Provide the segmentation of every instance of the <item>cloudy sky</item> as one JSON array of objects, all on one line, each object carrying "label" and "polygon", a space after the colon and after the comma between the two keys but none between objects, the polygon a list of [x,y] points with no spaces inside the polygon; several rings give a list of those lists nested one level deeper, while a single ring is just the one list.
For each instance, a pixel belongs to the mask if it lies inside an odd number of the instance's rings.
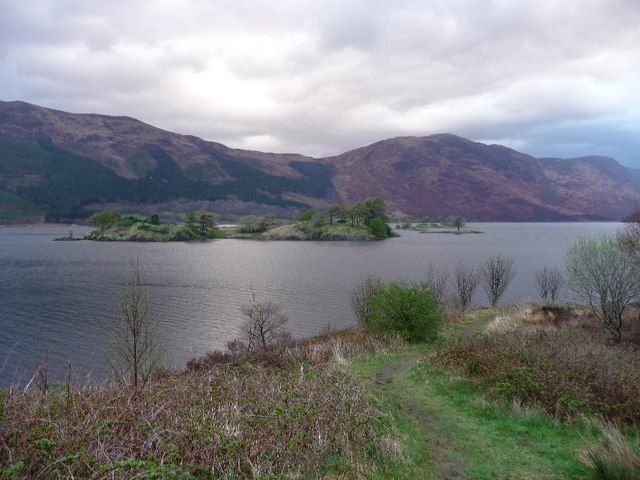
[{"label": "cloudy sky", "polygon": [[640,167],[640,0],[422,0],[268,0],[162,0],[145,2],[113,0],[0,0],[0,100],[21,100],[68,111],[128,115],[169,130],[196,135],[237,147],[281,152],[292,151],[318,156],[330,155],[388,137],[451,132],[476,140],[503,144],[539,156],[611,155],[626,164]]}]

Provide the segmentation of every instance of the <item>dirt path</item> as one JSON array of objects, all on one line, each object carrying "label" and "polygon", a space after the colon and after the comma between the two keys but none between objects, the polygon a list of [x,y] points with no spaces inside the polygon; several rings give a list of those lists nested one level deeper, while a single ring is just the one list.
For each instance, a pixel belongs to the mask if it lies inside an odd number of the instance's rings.
[{"label": "dirt path", "polygon": [[447,441],[438,434],[439,428],[433,418],[434,411],[438,408],[436,404],[421,396],[412,389],[412,384],[408,379],[412,367],[424,356],[424,352],[411,352],[394,358],[376,371],[374,376],[375,382],[381,393],[394,403],[401,411],[415,422],[422,436],[424,453],[434,461],[435,472],[425,472],[425,478],[434,478],[444,480],[449,480],[465,478],[462,472],[464,467],[462,463],[448,447]]}]

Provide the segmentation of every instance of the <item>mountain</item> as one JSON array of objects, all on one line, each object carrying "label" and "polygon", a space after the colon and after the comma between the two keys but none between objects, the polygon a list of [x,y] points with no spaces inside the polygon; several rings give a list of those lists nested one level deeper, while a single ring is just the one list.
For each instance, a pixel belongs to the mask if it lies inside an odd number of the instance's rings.
[{"label": "mountain", "polygon": [[334,170],[332,166],[301,155],[274,154],[234,149],[191,136],[175,134],[143,123],[131,118],[89,114],[72,114],[19,102],[0,102],[0,189],[11,191],[41,208],[49,220],[61,220],[87,216],[87,206],[113,203],[128,204],[157,204],[178,199],[211,202],[232,199],[241,203],[264,204],[274,207],[304,208],[307,204],[334,197],[331,180]]},{"label": "mountain", "polygon": [[231,214],[275,212],[282,215],[304,208],[377,195],[386,197],[395,213],[417,216],[428,214],[460,214],[468,218],[483,220],[539,220],[620,219],[635,207],[640,198],[640,180],[636,174],[607,157],[587,157],[571,159],[536,158],[499,145],[486,145],[448,134],[388,139],[332,157],[319,159],[295,154],[278,154],[236,149],[188,135],[181,135],[151,126],[132,118],[90,114],[73,114],[19,102],[0,102],[0,221],[9,221],[25,211],[32,219],[43,213],[47,220],[59,221],[81,218],[103,205],[152,212],[205,206]]},{"label": "mountain", "polygon": [[450,214],[457,211],[469,218],[488,220],[574,220],[619,219],[633,209],[640,198],[640,181],[627,169],[611,158],[603,157],[585,157],[570,159],[536,158],[499,145],[486,145],[448,134],[440,134],[427,137],[401,137],[382,141],[323,160],[338,168],[333,180],[337,193],[343,198],[357,198],[377,194],[387,198],[395,208],[407,214],[418,215],[425,213]]}]

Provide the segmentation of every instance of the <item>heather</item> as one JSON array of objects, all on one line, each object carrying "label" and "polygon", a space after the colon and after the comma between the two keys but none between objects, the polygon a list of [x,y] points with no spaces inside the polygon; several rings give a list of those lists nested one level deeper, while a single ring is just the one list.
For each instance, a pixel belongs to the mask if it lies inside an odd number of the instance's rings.
[{"label": "heather", "polygon": [[463,372],[488,391],[492,397],[517,400],[529,405],[533,405],[558,418],[574,418],[579,415],[597,415],[623,424],[640,425],[640,351],[633,335],[621,341],[613,341],[591,312],[580,308],[538,308],[526,307],[498,315],[478,333],[463,335],[440,351],[437,357],[439,362]]},{"label": "heather", "polygon": [[359,329],[326,335],[270,351],[248,352],[213,352],[191,362],[185,372],[164,372],[150,379],[144,388],[133,390],[115,382],[99,387],[61,387],[49,391],[5,392],[2,403],[0,430],[0,461],[4,478],[14,472],[16,478],[319,478],[330,474],[338,478],[356,478],[366,475],[373,467],[376,458],[388,454],[383,446],[392,433],[392,424],[376,408],[364,385],[354,380],[342,366],[346,359],[356,354],[380,352],[402,344],[394,338],[372,337]]}]

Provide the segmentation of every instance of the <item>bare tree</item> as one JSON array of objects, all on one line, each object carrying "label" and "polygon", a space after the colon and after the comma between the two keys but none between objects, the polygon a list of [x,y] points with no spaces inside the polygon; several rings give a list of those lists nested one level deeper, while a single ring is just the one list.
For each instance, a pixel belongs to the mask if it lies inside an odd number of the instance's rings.
[{"label": "bare tree", "polygon": [[245,332],[248,348],[250,350],[260,349],[266,350],[278,342],[285,334],[283,327],[288,323],[289,319],[282,311],[282,307],[274,302],[268,301],[258,302],[254,300],[249,304],[241,307],[241,311],[245,317]]},{"label": "bare tree", "polygon": [[496,307],[500,298],[515,276],[516,270],[513,264],[513,260],[500,254],[498,254],[489,258],[481,268],[481,272],[482,286],[489,299],[492,308]]},{"label": "bare tree", "polygon": [[480,278],[480,271],[476,268],[468,268],[458,264],[454,272],[454,279],[458,302],[462,310],[466,310],[470,304],[474,293],[477,288]]},{"label": "bare tree", "polygon": [[369,313],[368,300],[376,291],[381,286],[381,280],[377,277],[372,276],[367,278],[361,283],[357,285],[351,294],[351,301],[354,312],[359,323],[364,324],[368,318]]},{"label": "bare tree", "polygon": [[449,279],[447,273],[434,267],[433,263],[430,263],[426,273],[426,283],[429,284],[435,297],[439,302],[443,303],[445,302],[448,288]]},{"label": "bare tree", "polygon": [[536,272],[536,277],[537,289],[541,299],[546,304],[551,303],[555,303],[559,292],[564,280],[562,273],[558,268],[553,268],[545,267]]},{"label": "bare tree", "polygon": [[620,245],[619,241],[612,237],[604,236],[598,240],[587,238],[582,238],[576,241],[569,250],[566,264],[568,283],[569,287],[583,300],[588,303],[594,312],[602,321],[604,326],[615,338],[620,339],[624,312],[628,304],[637,299],[640,293],[640,287],[637,272],[632,261]]},{"label": "bare tree", "polygon": [[149,313],[149,296],[143,287],[141,271],[138,260],[134,258],[131,262],[131,269],[132,275],[122,296],[120,307],[120,314],[113,326],[112,341],[107,353],[116,378],[128,378],[133,388],[137,389],[144,386],[151,374],[160,367],[163,350],[158,335],[159,328],[157,320],[151,317]]}]

